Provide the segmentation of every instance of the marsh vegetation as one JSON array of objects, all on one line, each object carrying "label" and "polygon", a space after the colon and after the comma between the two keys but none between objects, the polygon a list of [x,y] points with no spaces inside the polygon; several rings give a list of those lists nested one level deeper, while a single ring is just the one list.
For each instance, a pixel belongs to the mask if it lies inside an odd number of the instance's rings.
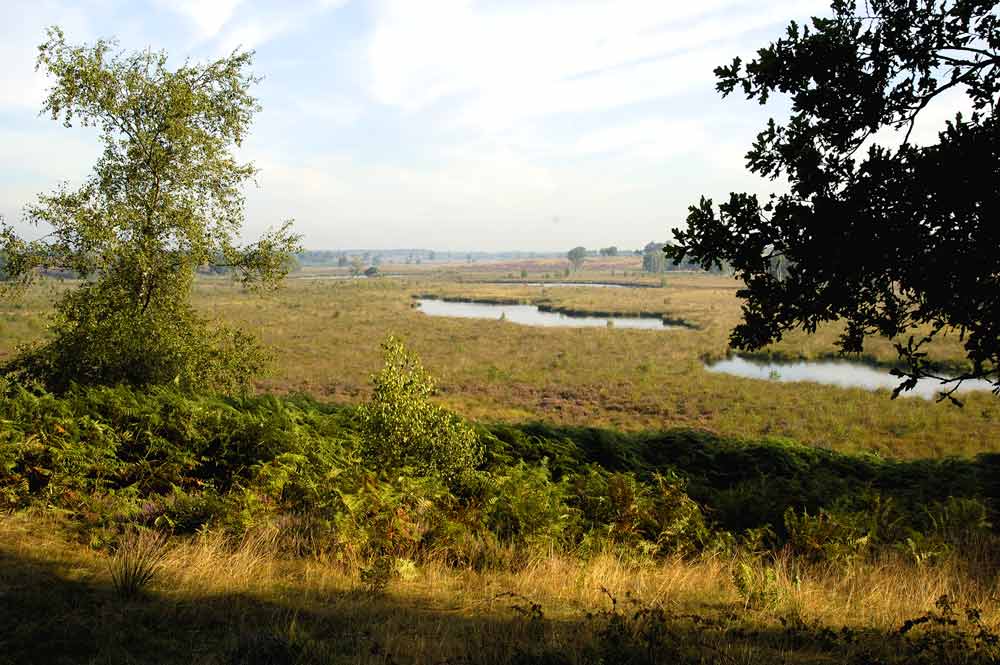
[{"label": "marsh vegetation", "polygon": [[[214,277],[197,280],[194,306],[258,334],[278,353],[275,372],[257,385],[266,396],[246,399],[190,398],[167,391],[77,390],[63,397],[12,395],[4,406],[3,470],[6,586],[20,607],[57,607],[14,642],[27,650],[31,635],[61,630],[67,637],[42,652],[52,657],[126,660],[152,648],[172,662],[188,662],[189,646],[138,627],[171,619],[178,635],[200,634],[197,652],[204,662],[252,662],[246,654],[274,650],[273,662],[628,662],[898,662],[934,662],[930,642],[992,658],[975,624],[936,623],[943,595],[950,620],[975,607],[986,631],[996,621],[993,519],[997,408],[991,394],[970,394],[965,409],[921,400],[888,400],[888,392],[733,377],[707,372],[703,360],[724,357],[727,322],[739,315],[734,283],[725,277],[674,275],[666,287],[630,290],[472,284],[459,269],[368,280],[292,280],[280,294],[262,299]],[[427,316],[412,306],[414,293],[550,303],[560,306],[682,317],[697,326],[669,331],[528,327],[506,322]],[[67,282],[43,281],[19,305],[3,307],[4,337],[9,345],[40,332],[46,308]],[[134,529],[172,533],[167,545],[150,547],[156,570],[137,592],[117,593],[120,563],[142,551]],[[380,331],[393,330],[424,362],[419,366],[399,355],[385,365],[382,389],[369,378],[383,364]],[[422,449],[412,436],[431,441],[469,440],[460,420],[472,424],[478,448],[461,462],[454,445]],[[437,397],[405,380],[414,370],[438,378]],[[786,339],[777,355],[809,357],[809,347]],[[430,398],[463,418],[412,409]],[[128,643],[109,637],[98,620],[140,637]],[[376,422],[355,407],[382,402]],[[927,627],[899,632],[919,617],[932,617]],[[891,346],[872,361],[891,365]]]},{"label": "marsh vegetation", "polygon": [[[720,92],[742,91],[763,102],[774,89],[792,94],[794,115],[787,128],[770,121],[747,157],[758,175],[788,175],[789,191],[761,205],[755,195],[734,193],[719,207],[703,196],[672,241],[630,251],[579,246],[538,259],[521,252],[440,260],[434,251],[303,252],[291,221],[241,246],[245,186],[257,170],[235,157],[257,110],[250,51],[170,69],[165,52],[119,50],[113,41],[71,46],[57,27],[38,49],[38,65],[53,79],[42,109],[55,120],[97,129],[103,150],[81,189],[63,185],[25,209],[26,219],[52,231],[29,240],[0,224],[4,295],[0,308],[0,651],[4,663],[349,663],[467,665],[717,663],[983,664],[1000,662],[1000,402],[997,398],[995,173],[963,170],[971,155],[995,164],[1000,27],[991,3],[908,3],[872,0],[858,17],[853,3],[833,2],[834,18],[796,26],[746,65],[739,59],[716,70]],[[935,96],[961,83],[976,108],[925,148],[908,144],[916,117]],[[900,146],[857,152],[876,130],[908,128]],[[936,377],[946,388],[939,401],[893,398]],[[846,381],[800,373],[835,361]]]}]

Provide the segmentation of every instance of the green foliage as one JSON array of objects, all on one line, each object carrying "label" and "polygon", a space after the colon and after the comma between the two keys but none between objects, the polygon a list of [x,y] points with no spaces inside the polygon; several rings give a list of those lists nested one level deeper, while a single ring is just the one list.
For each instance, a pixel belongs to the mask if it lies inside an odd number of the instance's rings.
[{"label": "green foliage", "polygon": [[649,553],[664,554],[688,554],[706,545],[712,537],[700,507],[686,494],[684,481],[669,469],[665,474],[655,473],[649,482],[642,481],[633,473],[609,473],[593,466],[588,472],[575,477],[573,483],[574,504],[581,508],[587,527],[598,533],[603,532],[611,542],[635,546],[642,545]]},{"label": "green foliage", "polygon": [[[58,505],[74,505],[84,493],[125,493],[140,502],[143,518],[173,520],[195,529],[201,523],[195,516],[209,517],[223,509],[220,496],[247,488],[292,511],[305,505],[320,509],[333,501],[312,470],[328,470],[336,464],[345,464],[344,435],[335,422],[315,407],[272,398],[237,400],[186,396],[164,388],[143,392],[120,388],[74,389],[61,398],[46,394],[36,395],[19,388],[0,403],[0,418],[5,424],[0,435],[0,479],[12,506],[22,505],[36,497]],[[295,460],[294,473],[287,470]]]},{"label": "green foliage", "polygon": [[376,468],[388,470],[411,466],[420,475],[436,475],[449,479],[472,470],[480,463],[482,453],[476,432],[457,416],[430,401],[436,384],[423,368],[418,358],[407,350],[399,340],[390,336],[382,345],[384,352],[384,367],[373,379],[374,389],[372,399],[359,409],[362,436],[360,451],[362,458]]},{"label": "green foliage", "polygon": [[[792,21],[783,35],[745,62],[738,58],[714,71],[723,97],[738,91],[763,105],[775,93],[788,95],[791,115],[782,125],[771,118],[746,155],[746,167],[755,174],[787,182],[787,191],[762,202],[755,194],[734,192],[718,207],[706,196],[688,209],[687,228],[673,230],[679,245],[664,250],[676,262],[692,257],[706,268],[730,265],[743,284],[743,321],[732,330],[731,345],[746,350],[761,349],[797,327],[812,333],[825,321],[843,320],[845,332],[837,343],[842,352],[861,353],[869,335],[897,339],[896,350],[907,369],[895,371],[903,380],[893,394],[915,387],[920,377],[941,379],[945,398],[958,386],[952,379],[986,378],[1000,391],[1000,307],[994,295],[1000,286],[995,207],[997,199],[996,170],[979,166],[1000,164],[1000,118],[996,101],[1000,87],[1000,27],[996,2],[869,0],[864,3],[832,0],[830,14],[802,26]],[[965,371],[953,378],[939,376],[928,357],[926,344],[951,329],[961,332],[967,361]],[[971,111],[937,121],[933,135],[914,142],[913,128],[953,105],[956,94]]]},{"label": "green foliage", "polygon": [[578,270],[582,267],[587,255],[587,249],[581,246],[577,246],[567,252],[567,257],[571,263],[574,270]]},{"label": "green foliage", "polygon": [[8,292],[31,282],[41,269],[69,271],[88,281],[58,300],[51,323],[51,339],[24,349],[2,368],[5,374],[25,383],[38,382],[50,390],[64,393],[72,384],[145,386],[175,383],[185,388],[235,392],[250,389],[252,377],[261,372],[268,358],[251,335],[215,325],[196,314],[189,301],[195,272],[201,267],[223,265],[243,284],[252,288],[273,288],[293,266],[291,258],[299,244],[288,223],[246,248],[235,245],[243,219],[243,187],[256,171],[251,164],[239,164],[230,152],[243,141],[258,105],[248,90],[256,79],[247,72],[253,54],[239,53],[202,65],[186,63],[172,71],[163,52],[114,53],[114,42],[99,41],[89,46],[69,46],[60,30],[54,27],[39,49],[38,64],[54,80],[42,110],[69,128],[74,122],[98,128],[104,149],[88,180],[75,192],[64,185],[26,209],[27,220],[53,229],[42,240],[24,241],[7,225],[0,226],[0,252],[4,253]]},{"label": "green foliage", "polygon": [[262,347],[254,336],[241,330],[213,325],[195,312],[187,303],[179,300],[162,303],[139,316],[123,299],[124,293],[107,294],[113,285],[86,284],[67,294],[58,304],[50,325],[55,339],[20,348],[17,357],[3,366],[3,371],[22,382],[37,381],[54,392],[64,392],[72,385],[110,385],[125,384],[141,386],[174,384],[189,389],[205,389],[227,393],[245,392],[251,388],[253,378],[265,373],[272,354]]},{"label": "green foliage", "polygon": [[992,525],[988,518],[988,508],[980,501],[974,498],[949,497],[945,500],[935,502],[927,507],[928,531],[948,545],[960,548],[973,546],[991,533]]},{"label": "green foliage", "polygon": [[544,459],[542,464],[529,466],[522,462],[499,472],[490,479],[484,497],[485,501],[484,512],[487,527],[502,540],[520,543],[540,543],[564,545],[572,541],[579,529],[577,512],[567,505],[567,491],[564,483],[553,482]]},{"label": "green foliage", "polygon": [[841,520],[835,515],[823,510],[811,517],[805,510],[800,515],[792,508],[788,508],[785,514],[785,526],[788,536],[788,544],[792,551],[807,561],[828,561],[840,563],[848,562],[864,554],[870,544],[870,535],[861,531],[854,525]]},{"label": "green foliage", "polygon": [[742,558],[733,563],[732,580],[737,593],[744,602],[744,608],[756,610],[772,608],[777,604],[780,598],[780,591],[774,567],[761,561],[747,558]]},{"label": "green foliage", "polygon": [[[924,508],[924,513],[915,528],[909,530],[904,540],[896,546],[919,564],[932,564],[944,559],[956,551],[965,557],[971,559],[985,555],[988,560],[992,556],[988,546],[992,541],[993,532],[991,523],[988,518],[990,511],[982,501],[972,498],[949,497],[943,501],[934,501]],[[988,548],[983,552],[984,544]]]},{"label": "green foliage", "polygon": [[[370,407],[351,409],[321,405],[302,397],[223,398],[193,395],[165,388],[141,391],[121,386],[114,388],[75,388],[60,396],[14,388],[0,402],[0,511],[38,505],[58,509],[75,520],[85,541],[104,548],[134,524],[187,534],[209,526],[237,535],[262,528],[280,531],[282,546],[291,552],[320,552],[337,561],[399,576],[401,561],[441,560],[482,569],[516,569],[538,551],[597,552],[610,549],[625,557],[691,556],[707,552],[744,553],[751,572],[744,575],[751,603],[759,603],[754,593],[770,588],[761,561],[782,546],[798,563],[840,563],[895,550],[926,566],[957,556],[988,563],[998,547],[993,529],[998,457],[914,463],[841,455],[782,442],[730,441],[699,432],[624,434],[605,430],[495,425],[476,428],[476,468],[425,464],[407,447],[391,466],[374,466]],[[413,387],[428,387],[411,363],[391,376],[412,379],[398,394],[413,396]],[[426,413],[405,408],[381,413]],[[446,456],[446,448],[422,454]]]}]

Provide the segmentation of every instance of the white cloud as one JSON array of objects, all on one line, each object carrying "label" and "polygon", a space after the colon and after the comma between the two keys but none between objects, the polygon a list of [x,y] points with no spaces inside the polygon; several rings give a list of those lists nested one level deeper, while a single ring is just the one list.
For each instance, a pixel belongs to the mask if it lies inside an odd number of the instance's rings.
[{"label": "white cloud", "polygon": [[626,1],[611,2],[503,4],[497,9],[486,9],[468,0],[441,0],[417,3],[404,0],[389,0],[380,4],[370,48],[371,92],[378,101],[412,112],[449,98],[461,98],[463,121],[492,127],[522,118],[554,113],[592,111],[618,107],[682,92],[697,83],[711,88],[713,67],[732,58],[733,41],[748,31],[777,23],[784,24],[791,15],[824,9],[822,0],[746,3],[729,0],[707,0],[697,3]]},{"label": "white cloud", "polygon": [[481,90],[477,97],[466,103],[456,115],[460,123],[489,131],[505,128],[524,120],[565,113],[581,113],[606,111],[680,94],[699,85],[711,86],[711,69],[719,63],[714,53],[701,51],[681,54],[617,69],[609,69],[594,75],[581,78],[566,78],[543,81],[525,81],[517,85],[517,90],[498,88]]},{"label": "white cloud", "polygon": [[[390,0],[375,5],[375,27],[368,44],[368,92],[376,102],[398,110],[401,125],[429,129],[403,150],[410,157],[294,161],[282,154],[261,160],[261,189],[250,195],[250,216],[257,227],[289,215],[297,218],[310,246],[382,246],[415,242],[441,248],[482,247],[559,247],[566,243],[639,245],[667,234],[701,193],[722,195],[732,188],[761,189],[757,179],[744,173],[742,156],[760,123],[755,110],[717,128],[715,122],[725,110],[706,113],[703,102],[691,106],[692,90],[715,100],[713,67],[761,43],[760,36],[747,38],[747,31],[785,23],[794,15],[823,11],[826,1],[748,3],[724,0],[696,3],[600,2],[503,4],[491,10],[469,0],[414,2]],[[352,100],[335,97],[293,102],[295,114],[353,122],[359,118]],[[621,107],[663,99],[660,114],[650,105],[641,117],[620,112]],[[570,114],[581,120],[559,121]],[[554,123],[559,132],[545,132]]]},{"label": "white cloud", "polygon": [[673,121],[655,117],[650,117],[624,125],[608,127],[582,136],[576,143],[575,148],[580,154],[613,156],[622,155],[633,158],[652,159],[659,161],[669,158],[703,150],[710,140],[705,130],[705,123],[693,120]]},{"label": "white cloud", "polygon": [[337,126],[347,126],[356,123],[362,116],[364,112],[364,105],[359,101],[345,96],[333,95],[321,95],[312,97],[302,97],[295,101],[294,110],[288,111],[289,115],[301,122],[303,117],[312,120],[319,120]]},{"label": "white cloud", "polygon": [[157,4],[162,7],[173,11],[181,15],[194,25],[199,40],[207,40],[215,37],[230,20],[238,7],[242,4],[243,0],[157,0]]},{"label": "white cloud", "polygon": [[37,46],[46,39],[46,29],[58,23],[69,35],[89,35],[89,21],[86,13],[80,9],[57,2],[46,1],[34,2],[15,0],[0,3],[0,23],[3,27],[3,34],[0,40],[0,61],[3,65],[0,75],[0,108],[39,109],[48,84],[44,73],[35,71],[35,59],[37,55]]},{"label": "white cloud", "polygon": [[230,22],[225,30],[221,32],[215,50],[222,55],[238,48],[249,50],[257,48],[270,41],[300,28],[323,13],[338,9],[349,0],[311,0],[307,2],[291,3],[280,1],[259,2],[245,9],[238,18]]}]

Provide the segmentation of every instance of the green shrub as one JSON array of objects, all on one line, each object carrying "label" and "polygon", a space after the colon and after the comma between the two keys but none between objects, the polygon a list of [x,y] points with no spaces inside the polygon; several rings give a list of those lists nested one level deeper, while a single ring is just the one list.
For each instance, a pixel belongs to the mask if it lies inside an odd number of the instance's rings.
[{"label": "green shrub", "polygon": [[799,514],[792,508],[788,508],[785,514],[785,525],[788,535],[788,545],[792,552],[808,561],[845,563],[864,554],[871,543],[870,535],[835,514],[822,510],[817,515],[810,515],[806,510]]},{"label": "green shrub", "polygon": [[141,503],[140,517],[147,523],[160,528],[165,528],[177,533],[191,533],[216,519],[223,517],[227,509],[226,501],[213,491],[187,492],[176,486],[171,493],[166,495],[149,497]]},{"label": "green shrub", "polygon": [[435,475],[449,479],[474,469],[482,460],[482,450],[475,431],[457,416],[429,400],[435,389],[434,380],[428,375],[415,355],[407,351],[400,341],[391,336],[383,344],[385,367],[373,377],[374,391],[373,398],[359,409],[361,432],[360,452],[364,461],[379,469],[398,469],[405,466],[422,475]]},{"label": "green shrub", "polygon": [[934,502],[926,508],[929,531],[944,543],[953,547],[969,547],[992,533],[992,526],[988,518],[988,509],[981,501],[971,498],[948,497],[946,500]]},{"label": "green shrub", "polygon": [[743,601],[746,609],[768,609],[774,607],[780,599],[780,590],[778,584],[777,575],[773,566],[761,561],[751,560],[743,558],[733,563],[732,580],[738,594]]},{"label": "green shrub", "polygon": [[663,474],[654,474],[651,482],[644,482],[633,473],[607,473],[593,466],[586,475],[576,476],[573,481],[574,503],[581,508],[588,529],[601,531],[614,543],[640,547],[647,551],[663,554],[685,554],[700,548],[711,539],[711,534],[700,508],[686,493],[684,481],[669,470]]},{"label": "green shrub", "polygon": [[504,541],[527,543],[565,544],[573,541],[579,530],[578,512],[567,505],[567,495],[565,483],[552,481],[545,459],[540,465],[528,465],[522,461],[487,480],[484,511],[487,528]]}]

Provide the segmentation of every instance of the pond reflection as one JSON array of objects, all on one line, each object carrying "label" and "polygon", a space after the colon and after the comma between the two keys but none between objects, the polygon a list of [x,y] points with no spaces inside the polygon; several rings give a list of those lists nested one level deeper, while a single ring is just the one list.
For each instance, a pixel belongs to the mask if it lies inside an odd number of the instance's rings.
[{"label": "pond reflection", "polygon": [[[858,387],[870,390],[883,389],[893,390],[902,380],[889,374],[888,370],[860,363],[845,361],[824,361],[774,362],[770,363],[756,362],[735,356],[706,365],[708,371],[728,374],[748,378],[786,382],[806,381],[843,387]],[[943,388],[939,381],[923,378],[913,390],[901,393],[901,396],[914,395],[926,398],[936,398]],[[971,380],[963,382],[956,394],[972,391],[992,390],[992,384],[984,380]]]},{"label": "pond reflection", "polygon": [[524,325],[550,327],[608,327],[608,321],[615,328],[661,330],[678,327],[666,324],[660,318],[647,318],[616,316],[607,317],[599,316],[583,316],[569,315],[557,312],[541,311],[536,305],[457,302],[425,298],[420,298],[417,302],[421,310],[429,316],[441,316],[497,320],[501,318],[512,323]]}]

